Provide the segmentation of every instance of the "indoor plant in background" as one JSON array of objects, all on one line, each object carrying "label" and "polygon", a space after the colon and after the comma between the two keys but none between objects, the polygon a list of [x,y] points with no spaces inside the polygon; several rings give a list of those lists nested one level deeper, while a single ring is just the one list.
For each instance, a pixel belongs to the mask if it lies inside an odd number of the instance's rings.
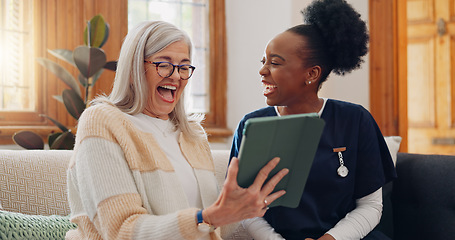
[{"label": "indoor plant in background", "polygon": [[[61,95],[52,96],[55,99],[63,103],[71,116],[77,120],[85,109],[93,96],[92,88],[102,73],[104,68],[115,71],[116,65],[116,61],[106,62],[106,56],[104,52],[101,48],[106,42],[109,34],[109,26],[101,15],[97,15],[88,21],[84,33],[84,45],[76,47],[73,51],[64,49],[47,50],[54,56],[69,63],[80,71],[76,79],[63,67],[55,62],[45,58],[38,58],[37,61],[64,82],[70,88],[63,90]],[[46,118],[53,122],[62,132],[50,133],[48,137],[48,144],[50,149],[73,149],[75,140],[75,137],[70,128],[65,127],[64,125],[49,116],[42,114],[41,116]],[[31,131],[19,131],[13,135],[13,141],[18,145],[27,149],[44,149],[44,142],[39,135]]]}]

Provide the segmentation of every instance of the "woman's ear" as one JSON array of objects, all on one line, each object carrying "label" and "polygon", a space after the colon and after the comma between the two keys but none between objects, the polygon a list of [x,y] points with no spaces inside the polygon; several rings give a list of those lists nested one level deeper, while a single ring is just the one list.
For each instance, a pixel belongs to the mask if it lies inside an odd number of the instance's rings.
[{"label": "woman's ear", "polygon": [[306,82],[307,85],[313,84],[318,81],[321,75],[321,72],[322,70],[320,66],[316,65],[317,66],[310,67],[307,74],[308,74],[308,76]]}]

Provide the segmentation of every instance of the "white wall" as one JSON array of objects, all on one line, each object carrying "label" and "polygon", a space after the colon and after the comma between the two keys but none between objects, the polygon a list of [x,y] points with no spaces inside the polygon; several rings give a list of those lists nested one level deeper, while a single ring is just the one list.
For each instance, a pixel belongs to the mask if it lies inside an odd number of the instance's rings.
[{"label": "white wall", "polygon": [[[312,1],[309,0],[226,0],[227,49],[228,54],[227,111],[227,120],[228,128],[234,131],[240,119],[247,113],[259,108],[266,106],[265,99],[262,94],[262,87],[258,71],[261,66],[260,59],[269,40],[279,33],[295,25],[302,23],[303,19],[300,11]],[[332,75],[321,90],[320,96],[325,97],[345,100],[361,104],[369,109],[369,76],[368,55],[362,68],[344,77]],[[360,13],[364,20],[368,20],[368,0],[348,0]],[[224,143],[212,144],[212,148],[223,149],[230,149],[230,138]]]},{"label": "white wall", "polygon": [[[369,109],[370,104],[369,97],[369,54],[363,58],[365,62],[361,65],[361,69],[352,72],[343,77],[332,74],[330,75],[328,80],[324,84],[319,95],[323,97],[338,99],[356,103],[363,105],[365,108]],[[368,23],[368,0],[347,0],[361,15],[362,19]],[[308,0],[302,1],[294,0],[294,2],[301,2],[300,6],[303,8],[308,4],[302,4]]]}]

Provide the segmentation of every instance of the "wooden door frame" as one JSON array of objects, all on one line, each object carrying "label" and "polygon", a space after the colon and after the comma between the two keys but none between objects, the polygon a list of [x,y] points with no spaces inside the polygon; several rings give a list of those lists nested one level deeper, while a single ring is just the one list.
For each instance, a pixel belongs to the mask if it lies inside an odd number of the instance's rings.
[{"label": "wooden door frame", "polygon": [[400,0],[369,0],[370,44],[370,110],[378,124],[384,136],[398,135],[402,137],[400,152],[407,152],[407,145],[408,139],[407,132],[408,128],[407,123],[407,36],[406,1]]}]

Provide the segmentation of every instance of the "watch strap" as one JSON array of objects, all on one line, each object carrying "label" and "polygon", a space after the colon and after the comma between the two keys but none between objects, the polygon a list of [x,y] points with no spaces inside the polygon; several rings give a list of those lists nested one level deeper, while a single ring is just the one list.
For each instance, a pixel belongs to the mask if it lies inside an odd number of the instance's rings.
[{"label": "watch strap", "polygon": [[204,210],[199,210],[197,213],[197,221],[198,225],[199,223],[203,223],[203,218],[202,211]]},{"label": "watch strap", "polygon": [[203,232],[214,232],[215,228],[214,226],[204,221],[203,216],[202,214],[203,210],[199,210],[196,215],[198,231],[199,230]]}]

